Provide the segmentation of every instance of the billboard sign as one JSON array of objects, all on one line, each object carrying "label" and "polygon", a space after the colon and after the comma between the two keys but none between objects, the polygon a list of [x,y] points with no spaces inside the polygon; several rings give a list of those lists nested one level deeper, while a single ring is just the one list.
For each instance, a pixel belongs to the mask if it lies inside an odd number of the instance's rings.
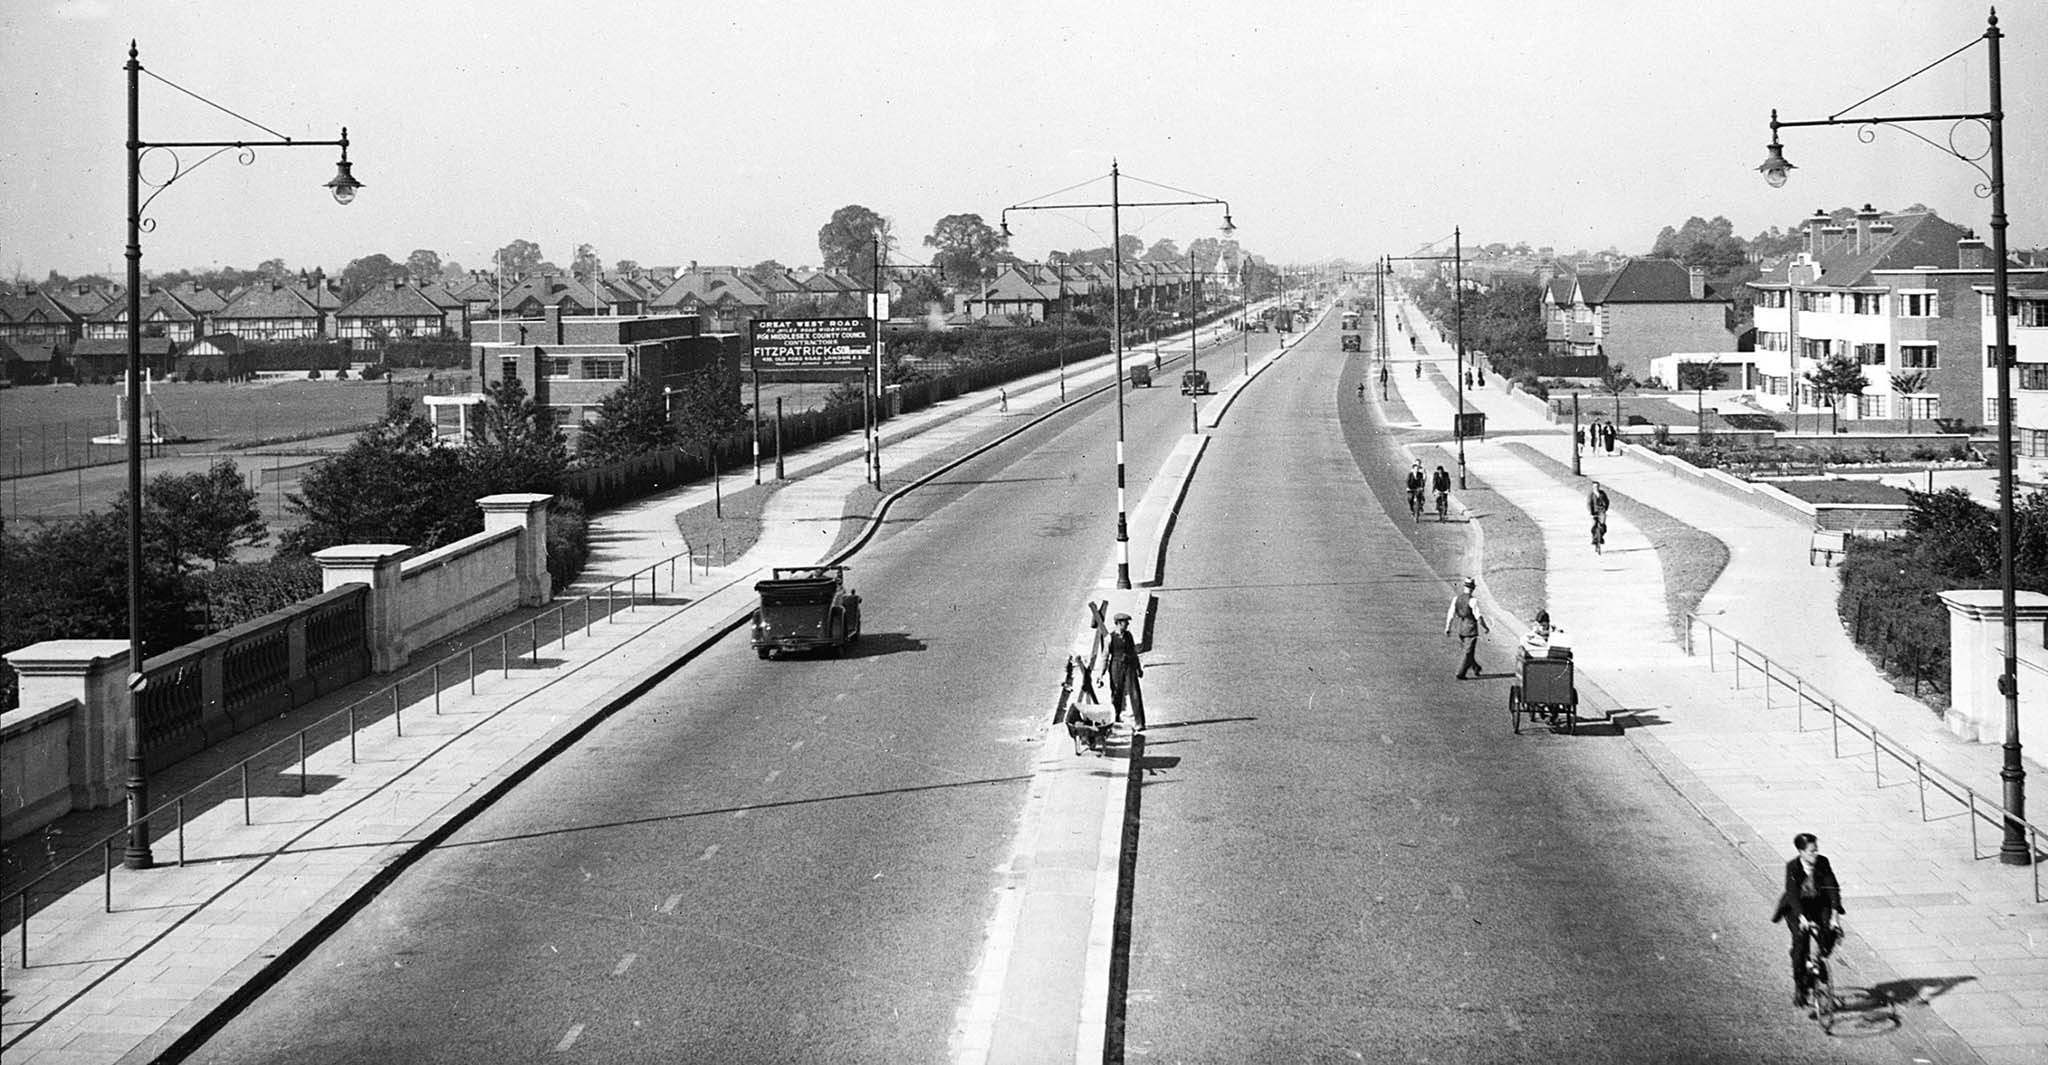
[{"label": "billboard sign", "polygon": [[870,318],[797,318],[793,319],[756,319],[751,322],[750,348],[754,366],[762,368],[843,370],[856,371],[863,369],[876,356],[876,323]]}]

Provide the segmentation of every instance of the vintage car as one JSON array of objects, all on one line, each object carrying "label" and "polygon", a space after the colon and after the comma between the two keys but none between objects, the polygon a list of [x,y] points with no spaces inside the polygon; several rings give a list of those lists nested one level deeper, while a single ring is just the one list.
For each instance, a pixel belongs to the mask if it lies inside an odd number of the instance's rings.
[{"label": "vintage car", "polygon": [[752,644],[763,660],[778,654],[825,648],[842,655],[846,646],[858,640],[861,630],[860,597],[847,586],[845,566],[774,567],[771,578],[755,582],[759,604],[754,616]]},{"label": "vintage car", "polygon": [[1151,387],[1152,382],[1151,378],[1152,372],[1151,367],[1141,364],[1131,365],[1129,372],[1129,379],[1132,387]]},{"label": "vintage car", "polygon": [[1202,395],[1211,393],[1208,371],[1199,369],[1189,369],[1182,374],[1181,391],[1183,395]]},{"label": "vintage car", "polygon": [[1344,335],[1341,340],[1341,351],[1346,352],[1362,352],[1362,337],[1358,335]]}]

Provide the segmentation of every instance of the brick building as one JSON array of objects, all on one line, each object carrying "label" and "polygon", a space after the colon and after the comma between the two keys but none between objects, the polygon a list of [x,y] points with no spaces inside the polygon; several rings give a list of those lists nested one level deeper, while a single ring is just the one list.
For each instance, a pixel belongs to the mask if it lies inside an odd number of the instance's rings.
[{"label": "brick building", "polygon": [[558,307],[548,307],[539,318],[486,320],[472,324],[471,363],[482,382],[493,383],[515,376],[536,401],[549,407],[573,444],[583,424],[595,417],[599,404],[628,379],[643,378],[663,387],[679,387],[688,375],[720,363],[737,370],[745,346],[744,337],[706,334],[698,317],[681,315],[627,317],[562,314]]}]

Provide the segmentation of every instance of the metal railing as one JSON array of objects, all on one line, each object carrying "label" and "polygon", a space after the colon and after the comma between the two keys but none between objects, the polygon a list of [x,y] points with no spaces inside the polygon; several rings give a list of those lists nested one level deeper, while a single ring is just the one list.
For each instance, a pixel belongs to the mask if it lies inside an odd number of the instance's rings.
[{"label": "metal railing", "polygon": [[[550,644],[565,648],[572,635],[592,636],[595,624],[660,601],[662,571],[666,569],[668,592],[675,592],[680,567],[685,581],[693,584],[701,564],[686,553],[664,559],[574,599],[568,600],[409,674],[265,746],[196,785],[163,802],[37,875],[5,899],[17,915],[22,968],[29,968],[29,919],[41,885],[96,850],[102,855],[103,912],[113,912],[113,874],[118,854],[134,824],[172,822],[161,839],[175,842],[177,868],[188,864],[185,836],[187,802],[230,802],[239,797],[244,826],[253,826],[251,766],[260,761],[286,771],[296,762],[297,788],[295,797],[308,796],[308,751],[323,749],[308,742],[312,734],[346,724],[346,736],[326,741],[337,746],[345,737],[350,765],[358,763],[357,738],[361,731],[389,717],[396,737],[405,735],[404,713],[407,706],[431,707],[431,715],[441,715],[443,690],[464,686],[474,695],[478,675],[495,671],[508,680],[514,663],[523,658],[539,668],[539,651]],[[270,857],[285,849],[280,845],[250,857]],[[208,799],[200,794],[211,791],[219,796]],[[710,569],[708,556],[700,567]]]},{"label": "metal railing", "polygon": [[[1965,806],[1968,814],[1973,858],[1980,860],[2000,854],[1996,849],[1987,855],[1980,844],[1979,821],[1997,827],[2002,836],[2006,824],[2016,824],[2026,833],[2033,883],[2033,902],[2044,902],[2041,885],[2042,829],[2023,818],[2011,816],[1996,802],[1943,770],[1926,765],[1919,756],[1887,736],[1872,723],[1843,708],[1835,699],[1821,692],[1753,646],[1721,630],[1696,614],[1689,613],[1685,642],[1687,656],[1698,656],[1693,634],[1695,625],[1706,631],[1706,650],[1710,671],[1718,673],[1723,654],[1732,662],[1735,689],[1742,690],[1744,665],[1763,678],[1765,710],[1774,709],[1774,694],[1781,691],[1791,696],[1796,731],[1806,732],[1805,716],[1809,708],[1827,714],[1833,756],[1841,759],[1844,725],[1855,736],[1868,741],[1870,766],[1875,788],[1885,786],[1884,767],[1887,758],[1912,771],[1923,823],[1932,820],[1927,809],[1930,788]],[[1728,647],[1717,648],[1716,636]]]}]

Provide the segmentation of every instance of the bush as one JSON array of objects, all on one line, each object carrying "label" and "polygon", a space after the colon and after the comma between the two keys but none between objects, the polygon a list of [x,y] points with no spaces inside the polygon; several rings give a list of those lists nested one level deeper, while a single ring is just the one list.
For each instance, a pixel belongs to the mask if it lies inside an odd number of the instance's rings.
[{"label": "bush", "polygon": [[548,515],[546,552],[552,592],[557,593],[575,581],[587,563],[590,552],[588,541],[588,518],[581,501],[571,497],[558,497]]},{"label": "bush", "polygon": [[321,378],[323,373],[318,369],[312,369],[307,372],[307,380],[317,380]]},{"label": "bush", "polygon": [[1541,399],[1548,399],[1549,393],[1549,388],[1546,383],[1533,372],[1525,370],[1514,378],[1514,382],[1517,388],[1526,393]]},{"label": "bush", "polygon": [[362,379],[366,381],[374,381],[384,377],[391,372],[385,365],[380,363],[365,366],[361,372]]},{"label": "bush", "polygon": [[226,565],[201,574],[197,578],[202,593],[210,631],[220,631],[286,607],[322,592],[321,567],[311,559],[301,556],[280,556],[264,563]]}]

